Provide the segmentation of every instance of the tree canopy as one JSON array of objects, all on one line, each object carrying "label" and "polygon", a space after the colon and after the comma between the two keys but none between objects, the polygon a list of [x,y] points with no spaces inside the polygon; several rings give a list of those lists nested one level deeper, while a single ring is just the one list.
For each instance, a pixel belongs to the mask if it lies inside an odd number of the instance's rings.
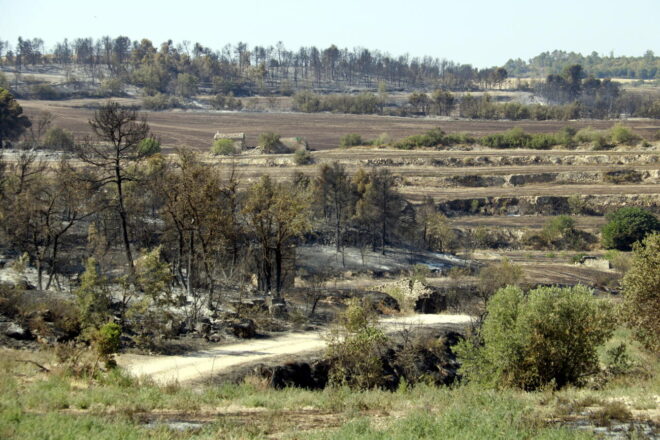
[{"label": "tree canopy", "polygon": [[0,148],[3,148],[6,141],[16,140],[25,130],[31,126],[31,123],[27,116],[24,115],[21,107],[10,92],[6,89],[0,88]]},{"label": "tree canopy", "polygon": [[608,249],[631,250],[634,243],[642,240],[648,234],[656,231],[660,231],[660,221],[651,213],[643,209],[635,207],[624,207],[606,216],[609,221],[602,229],[602,245]]}]

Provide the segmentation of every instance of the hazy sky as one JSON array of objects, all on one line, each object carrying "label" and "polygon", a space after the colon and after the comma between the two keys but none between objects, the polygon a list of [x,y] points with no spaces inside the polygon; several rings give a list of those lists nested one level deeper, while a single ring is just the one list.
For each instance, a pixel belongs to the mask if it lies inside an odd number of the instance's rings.
[{"label": "hazy sky", "polygon": [[397,55],[408,53],[412,56],[428,55],[482,67],[503,64],[510,58],[530,58],[541,52],[556,49],[579,52],[624,55],[641,55],[648,49],[660,53],[660,0],[613,1],[603,0],[554,0],[534,1],[512,0],[406,0],[334,0],[326,1],[274,0],[188,1],[94,0],[0,0],[0,38],[14,45],[19,35],[25,38],[41,37],[49,48],[65,38],[92,37],[125,35],[133,39],[150,38],[156,46],[166,40],[197,42],[217,50],[228,43],[247,42],[249,47],[256,45],[274,45],[281,40],[289,49],[312,45],[323,49],[333,43],[342,48],[366,47]]}]

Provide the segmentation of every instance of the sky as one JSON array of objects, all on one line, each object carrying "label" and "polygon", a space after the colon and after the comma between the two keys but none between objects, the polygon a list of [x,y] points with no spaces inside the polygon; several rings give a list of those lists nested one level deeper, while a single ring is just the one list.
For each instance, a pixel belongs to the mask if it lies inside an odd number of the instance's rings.
[{"label": "sky", "polygon": [[274,0],[159,1],[127,0],[96,1],[92,0],[0,0],[0,39],[9,41],[14,46],[18,36],[43,39],[47,48],[64,39],[124,35],[134,39],[149,38],[156,46],[170,38],[176,43],[186,40],[219,50],[228,43],[246,42],[249,47],[274,45],[281,40],[288,49],[314,45],[322,49],[334,44],[341,48],[362,47],[395,55],[430,56],[482,67],[502,65],[510,58],[528,59],[545,51],[559,50],[592,53],[639,56],[649,49],[660,54],[660,0],[613,1],[571,0],[534,1],[514,0],[379,0],[332,0],[328,1]]}]

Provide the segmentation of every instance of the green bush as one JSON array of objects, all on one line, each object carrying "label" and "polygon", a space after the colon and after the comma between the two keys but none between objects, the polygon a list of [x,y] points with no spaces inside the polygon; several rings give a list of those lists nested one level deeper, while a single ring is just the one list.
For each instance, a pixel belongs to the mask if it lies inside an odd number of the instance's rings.
[{"label": "green bush", "polygon": [[234,141],[230,139],[218,139],[213,142],[211,149],[211,153],[215,155],[233,155],[237,153],[234,145]]},{"label": "green bush", "polygon": [[321,101],[320,97],[312,92],[307,90],[303,90],[296,93],[293,98],[293,109],[298,111],[311,113],[312,112],[318,112],[322,111]]},{"label": "green bush", "polygon": [[660,223],[655,215],[643,209],[635,207],[624,207],[613,213],[607,215],[608,223],[603,227],[601,240],[604,247],[608,249],[630,250],[635,242],[643,240],[646,235],[660,230]]},{"label": "green bush", "polygon": [[44,136],[43,145],[44,147],[64,151],[72,151],[74,147],[74,138],[72,134],[67,130],[63,129],[59,127],[50,127]]},{"label": "green bush", "polygon": [[332,361],[329,375],[330,383],[334,385],[344,385],[360,389],[370,389],[383,384],[383,366],[381,358],[384,353],[384,347],[387,341],[385,334],[375,326],[375,316],[370,312],[370,308],[361,303],[356,298],[349,302],[347,309],[340,317],[340,325],[331,333],[327,351],[327,355]]},{"label": "green bush", "polygon": [[347,148],[353,146],[365,145],[365,143],[362,138],[359,134],[352,133],[344,135],[340,139],[340,148]]},{"label": "green bush", "polygon": [[261,133],[258,140],[259,145],[263,148],[263,152],[267,154],[276,153],[280,150],[283,146],[281,142],[281,135],[271,132]]},{"label": "green bush", "polygon": [[100,90],[102,94],[109,97],[120,96],[124,96],[124,86],[123,81],[119,78],[106,78],[101,83]]},{"label": "green bush", "polygon": [[97,331],[94,337],[94,345],[99,356],[99,358],[105,362],[107,367],[112,367],[116,366],[113,357],[114,353],[118,352],[120,345],[121,327],[115,323],[106,323]]},{"label": "green bush", "polygon": [[293,159],[295,164],[298,165],[305,165],[309,164],[313,162],[313,159],[311,153],[307,150],[303,148],[297,150],[294,154],[294,158]]},{"label": "green bush", "polygon": [[602,300],[595,299],[592,292],[582,285],[569,288],[545,287],[532,290],[527,293],[516,287],[507,287],[499,290],[488,303],[487,314],[480,332],[480,341],[473,339],[461,342],[455,350],[462,365],[460,371],[467,380],[493,387],[515,387],[527,390],[532,390],[550,386],[558,388],[568,385],[581,385],[585,378],[598,372],[599,366],[597,350],[612,334],[614,322],[611,306]]},{"label": "green bush", "polygon": [[142,107],[148,110],[152,110],[156,111],[179,107],[182,106],[180,102],[176,97],[172,97],[162,93],[157,93],[152,96],[144,96],[142,100]]},{"label": "green bush", "polygon": [[34,84],[30,86],[30,93],[33,98],[45,100],[55,100],[60,98],[60,93],[52,86],[48,84]]},{"label": "green bush", "polygon": [[660,233],[655,233],[646,237],[641,244],[636,246],[630,269],[623,279],[623,288],[624,298],[623,315],[627,323],[635,332],[636,337],[649,349],[657,353],[660,351]]},{"label": "green bush", "polygon": [[641,137],[635,134],[627,127],[621,124],[616,124],[611,128],[610,132],[610,136],[613,142],[617,144],[630,145],[634,145],[638,143],[641,139]]},{"label": "green bush", "polygon": [[398,141],[394,146],[397,148],[407,150],[423,147],[444,147],[461,144],[473,144],[476,140],[471,136],[464,133],[456,134],[446,134],[441,128],[435,128],[422,133],[424,134],[410,136]]},{"label": "green bush", "polygon": [[142,140],[139,144],[137,149],[139,155],[144,157],[151,156],[160,152],[161,150],[161,145],[158,139],[150,137]]}]

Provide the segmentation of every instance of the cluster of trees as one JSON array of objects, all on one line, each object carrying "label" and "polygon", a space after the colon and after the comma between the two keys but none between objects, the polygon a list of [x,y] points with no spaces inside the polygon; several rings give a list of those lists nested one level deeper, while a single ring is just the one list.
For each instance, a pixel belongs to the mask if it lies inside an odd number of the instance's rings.
[{"label": "cluster of trees", "polygon": [[174,93],[184,96],[195,93],[198,87],[213,88],[217,93],[243,95],[262,90],[277,90],[290,88],[313,87],[334,89],[348,87],[374,87],[380,82],[384,82],[390,87],[402,88],[419,87],[442,87],[455,90],[461,90],[484,86],[501,85],[508,75],[503,68],[478,69],[471,66],[430,57],[417,58],[406,55],[395,57],[388,54],[363,48],[341,49],[334,45],[327,48],[303,47],[296,50],[287,49],[281,41],[274,46],[256,46],[249,48],[246,43],[228,44],[220,50],[214,50],[201,44],[184,41],[175,45],[170,39],[157,47],[148,39],[133,41],[124,36],[113,38],[106,36],[96,40],[89,38],[79,38],[56,43],[51,51],[47,51],[42,38],[26,39],[19,37],[15,47],[0,39],[0,63],[13,66],[19,71],[25,66],[56,64],[68,66],[75,65],[83,69],[94,82],[104,77],[117,77],[127,82],[142,86],[153,92]]},{"label": "cluster of trees", "polygon": [[579,53],[556,50],[552,52],[544,52],[527,61],[520,59],[511,59],[505,63],[504,67],[512,77],[544,77],[551,74],[560,74],[569,66],[578,64],[584,66],[589,75],[599,78],[624,78],[652,79],[660,77],[660,57],[656,56],[653,51],[649,50],[642,56],[634,57],[619,56],[615,57],[611,54],[607,56],[599,55],[596,51],[586,56]]},{"label": "cluster of trees", "polygon": [[[353,177],[338,163],[321,165],[316,176],[297,175],[292,183],[277,183],[266,177],[243,190],[232,172],[223,177],[213,165],[204,164],[193,152],[179,151],[172,160],[164,159],[146,121],[132,109],[123,108],[115,103],[109,103],[97,111],[90,124],[95,136],[74,144],[75,160],[63,159],[57,167],[41,162],[33,151],[27,150],[16,161],[3,163],[0,187],[3,247],[27,253],[39,273],[38,288],[49,288],[58,278],[59,273],[73,273],[81,262],[91,257],[107,272],[116,263],[118,250],[122,255],[128,284],[138,284],[137,250],[163,246],[159,255],[171,265],[173,281],[191,292],[204,291],[213,303],[216,291],[222,286],[236,286],[252,275],[256,276],[261,290],[276,292],[281,290],[291,269],[296,240],[316,225],[317,240],[334,242],[340,251],[347,244],[371,247],[384,253],[388,245],[405,239],[417,245],[431,246],[433,242],[429,232],[430,214],[418,212],[396,192],[396,177],[386,170],[359,170]],[[434,209],[432,200],[422,211]]]}]

